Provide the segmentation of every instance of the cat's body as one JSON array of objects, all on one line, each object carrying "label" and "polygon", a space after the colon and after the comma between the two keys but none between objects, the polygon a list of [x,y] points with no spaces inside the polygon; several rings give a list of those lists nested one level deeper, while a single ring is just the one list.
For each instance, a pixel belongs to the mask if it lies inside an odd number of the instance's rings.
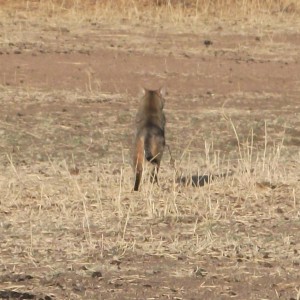
[{"label": "cat's body", "polygon": [[163,111],[164,103],[164,89],[154,90],[148,90],[144,89],[143,96],[136,116],[135,125],[136,129],[134,142],[133,155],[133,165],[135,172],[135,179],[134,190],[138,192],[143,172],[144,164],[147,161],[153,165],[153,168],[151,176],[151,180],[157,182],[157,174],[162,157],[165,145],[165,127],[166,119]]}]

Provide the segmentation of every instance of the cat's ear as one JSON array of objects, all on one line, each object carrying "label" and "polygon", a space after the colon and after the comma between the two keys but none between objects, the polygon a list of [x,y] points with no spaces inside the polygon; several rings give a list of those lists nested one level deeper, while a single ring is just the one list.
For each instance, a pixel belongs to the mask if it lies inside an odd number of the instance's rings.
[{"label": "cat's ear", "polygon": [[166,95],[166,90],[165,86],[162,86],[159,90],[159,94],[162,95],[160,96],[164,98]]},{"label": "cat's ear", "polygon": [[146,91],[147,91],[144,87],[140,86],[139,89],[139,95],[140,97],[144,97],[146,95]]}]

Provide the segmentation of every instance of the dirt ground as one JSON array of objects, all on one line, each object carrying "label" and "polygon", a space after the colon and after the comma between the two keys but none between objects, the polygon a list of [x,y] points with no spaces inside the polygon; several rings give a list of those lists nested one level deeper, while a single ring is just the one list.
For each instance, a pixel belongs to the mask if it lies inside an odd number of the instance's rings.
[{"label": "dirt ground", "polygon": [[[300,33],[299,28],[275,22],[264,26],[220,23],[197,27],[131,25],[125,22],[117,25],[91,21],[76,23],[43,21],[18,17],[4,18],[0,23],[0,136],[1,161],[0,186],[0,299],[277,299],[300,300],[300,292]],[[133,120],[137,106],[140,87],[156,88],[166,86],[167,141],[175,161],[175,172],[167,150],[163,159],[159,186],[151,186],[146,179],[142,191],[132,193],[132,173],[129,153]],[[212,176],[211,182],[197,187],[183,184],[193,178],[199,179],[203,175]]]}]

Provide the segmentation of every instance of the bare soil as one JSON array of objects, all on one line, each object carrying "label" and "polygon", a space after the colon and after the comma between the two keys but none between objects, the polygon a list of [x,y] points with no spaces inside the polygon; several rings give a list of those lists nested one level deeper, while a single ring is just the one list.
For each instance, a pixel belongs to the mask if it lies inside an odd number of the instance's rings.
[{"label": "bare soil", "polygon": [[[300,33],[298,28],[285,27],[278,30],[278,24],[244,30],[242,21],[230,26],[216,24],[205,28],[134,26],[126,23],[117,25],[89,22],[60,24],[20,18],[7,18],[0,23],[0,105],[1,164],[0,185],[0,299],[280,299],[299,300],[300,296],[300,147]],[[141,193],[133,193],[129,151],[132,132],[132,123],[138,103],[139,87],[157,88],[166,85],[167,141],[176,164],[177,173],[169,163],[170,155],[166,150],[160,176],[160,186],[150,186],[146,181]],[[200,186],[184,185],[193,176],[199,178],[207,173],[214,176],[211,182]]]}]

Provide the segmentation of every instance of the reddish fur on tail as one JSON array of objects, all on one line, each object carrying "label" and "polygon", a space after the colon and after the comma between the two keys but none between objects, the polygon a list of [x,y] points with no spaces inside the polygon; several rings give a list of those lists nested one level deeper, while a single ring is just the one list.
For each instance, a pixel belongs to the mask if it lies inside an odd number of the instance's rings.
[{"label": "reddish fur on tail", "polygon": [[134,191],[138,191],[142,177],[143,170],[144,156],[144,140],[141,138],[140,138],[136,145],[135,154],[135,178]]}]

